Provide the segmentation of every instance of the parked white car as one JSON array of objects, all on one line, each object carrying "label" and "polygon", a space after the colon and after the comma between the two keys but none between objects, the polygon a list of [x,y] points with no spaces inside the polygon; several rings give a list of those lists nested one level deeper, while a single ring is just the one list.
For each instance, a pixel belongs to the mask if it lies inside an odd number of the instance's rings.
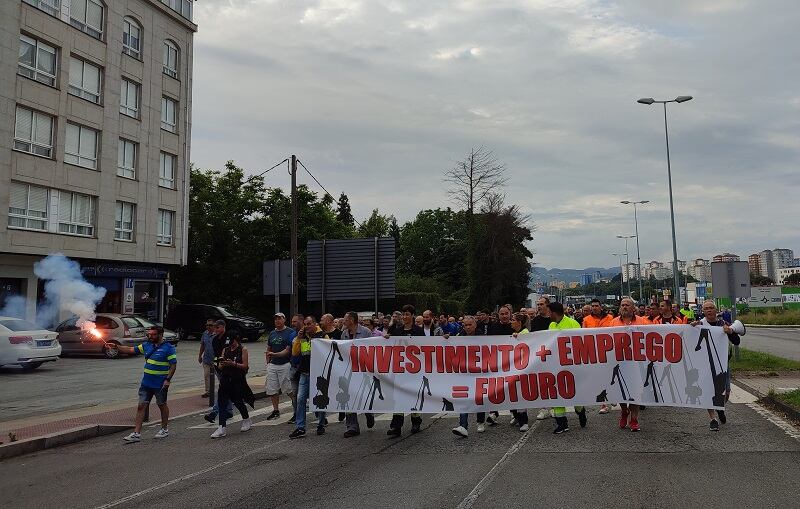
[{"label": "parked white car", "polygon": [[30,370],[36,369],[44,363],[58,360],[61,351],[61,347],[57,339],[57,333],[43,329],[20,318],[0,316],[0,366],[9,365],[20,365],[23,369]]}]

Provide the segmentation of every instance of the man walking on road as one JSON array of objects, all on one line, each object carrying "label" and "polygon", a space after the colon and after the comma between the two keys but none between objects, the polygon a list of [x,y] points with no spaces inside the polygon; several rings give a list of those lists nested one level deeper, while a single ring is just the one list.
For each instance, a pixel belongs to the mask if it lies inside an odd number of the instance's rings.
[{"label": "man walking on road", "polygon": [[[560,303],[556,302],[548,305],[550,312],[552,321],[549,327],[550,330],[556,330],[579,329],[581,325],[573,319],[564,315],[564,306]],[[560,434],[569,430],[565,407],[556,407],[553,409],[556,422],[556,427],[553,433]],[[585,408],[581,406],[575,406],[576,413],[579,417],[580,426],[585,428],[587,421]]]},{"label": "man walking on road", "polygon": [[[359,324],[358,313],[351,311],[346,313],[344,320],[345,326],[341,332],[341,339],[346,340],[372,337],[372,332],[367,328]],[[360,428],[358,420],[358,414],[354,413],[347,413],[345,417],[346,421],[346,430],[344,434],[345,439],[360,435]],[[375,422],[373,413],[366,414],[367,427],[372,428]]]},{"label": "man walking on road", "polygon": [[265,385],[266,395],[271,398],[273,410],[266,420],[277,419],[281,414],[278,409],[281,392],[293,399],[294,395],[290,375],[290,365],[291,345],[296,333],[293,329],[286,327],[286,316],[282,313],[276,313],[274,317],[275,329],[269,333],[267,348],[265,354],[267,364]]},{"label": "man walking on road", "polygon": [[[477,323],[476,319],[472,316],[467,315],[463,319],[463,330],[457,334],[460,336],[476,336]],[[469,414],[465,413],[461,413],[459,416],[459,426],[452,429],[452,432],[457,435],[464,437],[468,437],[468,420]],[[485,431],[485,426],[486,414],[480,411],[477,415],[477,430],[480,434]]]},{"label": "man walking on road", "polygon": [[[311,349],[311,339],[316,338],[325,338],[325,333],[318,330],[316,319],[309,314],[304,320],[302,329],[294,340],[292,346],[292,361],[297,363],[297,370],[299,374],[298,391],[296,396],[297,406],[295,414],[295,430],[289,435],[290,439],[303,438],[306,433],[306,414],[310,385]],[[327,421],[325,412],[316,412],[318,420],[317,427],[317,435],[324,435]]]},{"label": "man walking on road", "polygon": [[[609,325],[611,327],[637,325],[652,325],[649,321],[643,317],[637,315],[635,302],[631,299],[626,297],[622,299],[620,305],[619,316],[613,319]],[[628,417],[630,414],[630,423],[629,427],[632,432],[637,432],[641,429],[638,421],[639,413],[639,405],[619,403],[622,410],[619,422],[619,427],[624,430],[628,425]]]},{"label": "man walking on road", "polygon": [[134,431],[123,438],[127,442],[132,443],[141,441],[141,430],[146,410],[154,395],[161,414],[161,428],[153,437],[157,439],[166,438],[169,434],[168,430],[169,410],[167,403],[167,395],[171,380],[176,370],[176,351],[174,346],[163,341],[163,328],[159,326],[152,326],[147,329],[148,342],[139,344],[134,347],[115,345],[119,352],[131,355],[145,355],[144,372],[139,390],[139,403],[137,409]]},{"label": "man walking on road", "polygon": [[[531,333],[544,330],[548,330],[551,322],[551,315],[548,306],[550,302],[549,298],[543,297],[537,301],[537,315],[530,319],[528,328]],[[549,408],[541,408],[536,417],[537,420],[542,420],[547,419],[550,415]]]},{"label": "man walking on road", "polygon": [[[583,316],[582,326],[585,328],[596,328],[609,326],[613,318],[611,314],[606,313],[598,299],[593,299],[590,304],[591,313],[587,316]],[[599,410],[599,414],[606,414],[608,411],[608,406],[604,403],[602,403]]]},{"label": "man walking on road", "polygon": [[662,300],[659,304],[659,313],[653,320],[653,324],[684,324],[686,323],[680,314],[674,311],[673,306],[668,300]]},{"label": "man walking on road", "polygon": [[[414,316],[415,310],[414,306],[406,304],[402,308],[402,326],[394,330],[394,335],[401,336],[425,336],[423,329],[414,323]],[[395,413],[393,415],[387,435],[394,437],[400,437],[405,416],[401,413]],[[411,421],[412,423],[411,432],[416,433],[420,431],[422,420],[421,414],[417,413],[411,413]],[[384,337],[388,338],[389,334]]]},{"label": "man walking on road", "polygon": [[[228,343],[228,339],[226,331],[226,324],[224,320],[219,319],[214,322],[215,334],[211,341],[211,350],[213,353],[213,359],[220,358],[224,349]],[[215,397],[215,401],[211,412],[204,415],[204,419],[210,423],[214,423],[219,412],[219,399]],[[233,404],[229,400],[226,410],[228,414],[233,414]],[[218,383],[220,382],[219,374],[215,369],[214,373]]]},{"label": "man walking on road", "polygon": [[213,372],[214,354],[213,341],[215,334],[215,323],[213,319],[206,320],[206,330],[202,333],[201,340],[200,351],[198,355],[198,361],[201,365],[203,369],[203,373],[205,392],[201,397],[205,398],[209,397],[211,386],[210,378]]}]

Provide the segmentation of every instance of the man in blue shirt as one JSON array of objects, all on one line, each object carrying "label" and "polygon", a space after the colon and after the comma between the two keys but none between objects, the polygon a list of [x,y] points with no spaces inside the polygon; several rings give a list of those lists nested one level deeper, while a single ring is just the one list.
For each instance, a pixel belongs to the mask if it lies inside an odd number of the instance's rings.
[{"label": "man in blue shirt", "polygon": [[109,348],[117,348],[119,352],[131,355],[145,355],[144,373],[139,390],[139,400],[134,431],[123,438],[127,442],[132,443],[141,441],[141,430],[146,410],[154,395],[161,414],[161,428],[153,437],[157,439],[165,438],[169,435],[168,428],[169,410],[167,404],[167,394],[170,382],[175,373],[177,360],[175,347],[163,340],[163,328],[159,326],[152,326],[147,329],[148,342],[131,347],[120,345],[113,345],[109,344]]},{"label": "man in blue shirt", "polygon": [[271,398],[273,411],[266,419],[271,420],[279,417],[280,413],[278,409],[280,393],[292,397],[294,393],[290,377],[290,369],[291,345],[297,334],[295,330],[286,326],[286,316],[282,313],[276,313],[274,317],[275,329],[269,333],[265,355],[267,364],[266,371],[265,391],[267,396]]},{"label": "man in blue shirt", "polygon": [[210,385],[210,375],[212,377],[214,360],[215,355],[213,345],[213,340],[215,336],[215,321],[209,318],[206,322],[206,328],[201,337],[200,351],[198,355],[198,363],[200,363],[203,369],[205,393],[201,397],[205,398],[209,397]]}]

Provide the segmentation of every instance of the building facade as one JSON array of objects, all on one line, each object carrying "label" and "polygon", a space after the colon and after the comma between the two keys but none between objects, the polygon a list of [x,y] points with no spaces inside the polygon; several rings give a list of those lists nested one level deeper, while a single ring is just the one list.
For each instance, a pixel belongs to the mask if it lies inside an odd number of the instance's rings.
[{"label": "building facade", "polygon": [[748,256],[748,265],[750,273],[756,275],[761,275],[760,260],[759,254],[755,253]]},{"label": "building facade", "polygon": [[776,283],[782,286],[786,284],[786,280],[790,275],[795,274],[800,274],[800,267],[788,267],[784,268],[777,269],[777,279]]},{"label": "building facade", "polygon": [[712,262],[723,262],[740,261],[740,256],[727,252],[722,254],[713,256]]},{"label": "building facade", "polygon": [[61,253],[79,262],[87,280],[108,290],[97,311],[137,313],[162,320],[169,288],[169,269],[186,262],[187,251],[193,36],[198,27],[191,21],[191,0],[5,0],[0,3],[0,52],[0,219],[0,308],[8,294],[25,296],[29,318],[33,316],[44,289],[32,270],[35,262],[52,253]]},{"label": "building facade", "polygon": [[[705,259],[699,258],[691,261],[688,268],[688,274],[698,281],[703,282],[711,281],[711,268],[710,261]],[[717,261],[739,261],[737,260],[714,260]]]},{"label": "building facade", "polygon": [[639,278],[639,268],[638,264],[634,263],[625,263],[622,268],[622,279],[624,283],[630,280],[635,280]]}]

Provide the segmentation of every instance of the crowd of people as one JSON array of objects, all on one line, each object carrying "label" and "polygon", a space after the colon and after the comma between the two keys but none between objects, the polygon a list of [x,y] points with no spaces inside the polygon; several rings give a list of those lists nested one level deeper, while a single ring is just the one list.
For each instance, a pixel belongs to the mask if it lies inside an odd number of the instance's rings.
[{"label": "crowd of people", "polygon": [[[702,317],[698,318],[688,304],[680,309],[667,300],[649,304],[638,304],[630,298],[623,298],[617,310],[608,310],[597,298],[576,310],[542,296],[532,308],[515,309],[509,304],[501,306],[494,312],[482,310],[473,315],[434,314],[430,309],[417,314],[413,305],[407,305],[392,313],[361,317],[355,311],[338,318],[326,313],[317,320],[315,316],[294,315],[287,326],[287,318],[282,312],[274,315],[274,328],[267,337],[265,352],[266,368],[265,392],[273,408],[266,420],[280,418],[280,396],[289,397],[292,403],[292,414],[288,422],[295,426],[288,438],[295,439],[306,436],[311,363],[311,341],[318,338],[332,341],[379,337],[408,336],[519,336],[539,331],[655,324],[681,324],[721,326],[732,344],[739,345],[742,331],[731,326],[730,314],[720,313],[713,301],[707,300],[702,304]],[[225,320],[208,320],[202,337],[198,361],[203,367],[207,398],[211,387],[210,380],[213,375],[220,384],[213,408],[203,418],[218,425],[211,438],[227,436],[227,423],[236,407],[242,417],[241,431],[246,432],[253,427],[247,407],[254,408],[254,396],[246,380],[249,369],[249,354],[236,331],[226,332]],[[125,348],[123,353],[145,355],[144,377],[139,393],[139,407],[134,432],[124,438],[129,442],[139,442],[144,410],[154,396],[162,415],[162,426],[156,438],[168,437],[168,420],[167,391],[177,363],[174,347],[163,341],[163,329],[155,326],[148,331],[149,343]],[[535,418],[539,420],[554,419],[553,433],[561,434],[570,430],[565,407],[540,408]],[[620,404],[619,428],[636,432],[641,429],[639,404]],[[360,435],[359,413],[338,413],[338,419],[345,422],[345,439]],[[476,413],[478,433],[499,424],[499,412]],[[523,432],[529,429],[527,409],[512,410],[511,424]],[[400,437],[405,421],[405,414],[393,414],[387,433],[390,437]],[[725,411],[709,409],[709,429],[716,432],[726,421]],[[459,424],[451,431],[461,437],[469,437],[469,414],[459,414]],[[325,434],[328,421],[327,412],[316,412],[316,435]],[[422,431],[422,414],[410,413],[411,434]],[[588,424],[587,408],[576,405],[575,411],[581,428]],[[364,415],[368,429],[375,425],[374,414]],[[597,413],[607,414],[610,406],[601,404]],[[731,392],[728,378],[726,400]]]}]

